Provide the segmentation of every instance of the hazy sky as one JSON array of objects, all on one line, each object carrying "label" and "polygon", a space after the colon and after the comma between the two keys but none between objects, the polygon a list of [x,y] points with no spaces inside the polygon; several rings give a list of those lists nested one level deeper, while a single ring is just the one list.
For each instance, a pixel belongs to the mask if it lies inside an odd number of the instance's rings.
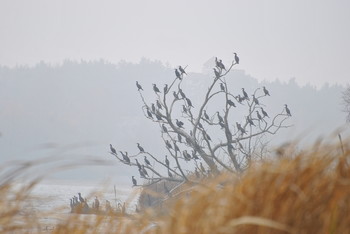
[{"label": "hazy sky", "polygon": [[42,60],[52,63],[58,63],[65,59],[83,60],[105,59],[116,63],[122,59],[136,63],[143,57],[160,60],[174,66],[180,64],[189,65],[188,70],[201,71],[203,64],[213,56],[217,56],[228,62],[232,57],[232,52],[237,52],[241,59],[240,68],[259,79],[273,80],[277,78],[285,81],[295,76],[300,85],[309,82],[318,86],[325,82],[345,84],[349,82],[350,26],[350,1],[332,0],[327,1],[315,0],[293,0],[289,1],[275,0],[214,1],[202,0],[195,1],[183,0],[172,1],[160,0],[130,0],[126,1],[110,0],[58,0],[54,1],[42,0],[0,0],[0,64],[11,66],[25,64],[33,65]]}]

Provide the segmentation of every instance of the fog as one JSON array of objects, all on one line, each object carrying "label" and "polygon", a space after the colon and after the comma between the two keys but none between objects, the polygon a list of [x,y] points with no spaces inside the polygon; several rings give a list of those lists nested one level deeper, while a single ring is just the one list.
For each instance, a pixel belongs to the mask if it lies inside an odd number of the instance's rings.
[{"label": "fog", "polygon": [[[133,175],[138,175],[137,170],[117,162],[108,151],[110,142],[117,150],[127,151],[131,154],[136,154],[138,150],[136,145],[137,141],[148,151],[153,153],[163,161],[166,150],[161,141],[159,126],[144,117],[142,110],[143,105],[135,84],[136,80],[142,84],[146,101],[151,102],[156,101],[151,83],[156,83],[160,88],[174,79],[173,68],[158,61],[153,61],[144,58],[138,63],[121,62],[117,64],[112,64],[102,60],[93,62],[81,62],[66,61],[60,66],[52,66],[42,62],[34,67],[0,68],[0,133],[0,153],[2,162],[15,159],[23,160],[54,156],[58,158],[74,160],[85,164],[83,158],[106,160],[108,165],[83,166],[55,174],[53,178],[103,180],[110,178],[125,182]],[[321,136],[326,137],[339,127],[345,124],[345,115],[342,111],[341,97],[344,86],[324,84],[320,89],[309,85],[299,87],[294,78],[285,83],[278,80],[261,82],[237,67],[226,78],[232,93],[239,94],[243,86],[247,92],[252,92],[257,88],[265,86],[269,89],[271,96],[264,99],[265,110],[271,115],[282,112],[284,104],[288,104],[293,116],[287,121],[291,128],[283,129],[271,139],[271,147],[299,138],[304,142],[311,143]],[[183,89],[195,105],[194,112],[198,111],[198,107],[213,76],[209,68],[214,61],[212,57],[203,68],[203,73],[191,73],[191,67],[188,68],[189,75],[184,78]],[[222,101],[214,99],[207,112],[213,114],[220,105]],[[213,89],[220,90],[218,86]]]}]

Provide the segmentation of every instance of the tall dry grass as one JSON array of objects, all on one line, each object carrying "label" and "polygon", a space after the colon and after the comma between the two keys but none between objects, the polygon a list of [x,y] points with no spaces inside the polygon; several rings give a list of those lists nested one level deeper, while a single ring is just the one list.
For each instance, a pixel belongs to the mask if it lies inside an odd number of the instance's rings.
[{"label": "tall dry grass", "polygon": [[[184,186],[182,191],[169,200],[168,214],[157,215],[155,210],[146,210],[139,214],[131,215],[127,217],[99,216],[92,215],[88,216],[72,215],[55,226],[51,233],[204,233],[346,233],[350,233],[350,143],[345,143],[342,151],[339,144],[330,145],[318,144],[291,157],[287,154],[294,152],[287,151],[277,159],[251,166],[251,168],[238,178],[234,178],[230,175],[223,174],[216,178],[209,181],[205,181],[203,185],[191,186]],[[14,230],[25,231],[40,225],[36,216],[26,220],[17,220],[16,215],[21,212],[20,202],[27,196],[9,196],[11,183],[7,183],[5,187],[2,183],[0,190],[1,203],[0,210],[0,231],[4,233]],[[10,198],[18,204],[12,207],[4,206]],[[18,221],[23,222],[22,226],[16,226]]]}]

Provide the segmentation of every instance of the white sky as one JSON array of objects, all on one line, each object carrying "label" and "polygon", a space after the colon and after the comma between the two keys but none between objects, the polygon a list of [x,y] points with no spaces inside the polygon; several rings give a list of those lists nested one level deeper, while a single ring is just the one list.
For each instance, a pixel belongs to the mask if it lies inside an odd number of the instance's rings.
[{"label": "white sky", "polygon": [[0,0],[0,64],[11,66],[24,64],[33,65],[42,60],[52,63],[61,63],[64,59],[83,60],[105,59],[115,63],[122,59],[136,63],[143,57],[169,62],[173,67],[180,64],[189,65],[188,70],[201,71],[203,64],[213,56],[218,56],[227,62],[233,57],[232,52],[237,52],[241,59],[240,68],[259,79],[273,80],[277,78],[284,81],[294,77],[301,85],[309,82],[315,85],[321,85],[325,82],[347,84],[350,80],[349,61],[350,47],[350,1],[344,0],[268,0],[216,1],[200,0],[196,1],[182,0],[131,0],[125,1],[107,0]]}]

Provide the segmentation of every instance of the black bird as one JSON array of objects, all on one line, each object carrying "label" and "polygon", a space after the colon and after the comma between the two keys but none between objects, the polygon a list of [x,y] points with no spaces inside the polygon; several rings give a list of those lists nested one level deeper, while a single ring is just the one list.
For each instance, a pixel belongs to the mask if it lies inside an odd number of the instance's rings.
[{"label": "black bird", "polygon": [[269,91],[265,88],[267,87],[263,86],[263,90],[266,97],[266,95],[269,96],[270,96]]},{"label": "black bird", "polygon": [[139,170],[141,170],[141,165],[136,158],[135,160]]},{"label": "black bird", "polygon": [[167,148],[172,149],[172,146],[168,140],[166,140],[166,143],[165,141]]},{"label": "black bird", "polygon": [[165,157],[165,162],[167,167],[169,168],[170,163],[167,157],[167,154]]},{"label": "black bird", "polygon": [[176,68],[175,70],[175,74],[178,79],[182,80],[182,78],[180,73]]},{"label": "black bird", "polygon": [[240,96],[239,94],[237,97],[236,95],[236,99],[238,99],[238,102],[241,103],[242,103],[242,100],[243,102],[245,98]]},{"label": "black bird", "polygon": [[220,68],[219,62],[216,56],[215,59],[215,63],[216,67]]},{"label": "black bird", "polygon": [[186,98],[186,99],[188,106],[193,107],[191,100],[188,98]]},{"label": "black bird", "polygon": [[268,117],[269,119],[269,116],[265,110],[261,107],[261,111],[263,115],[263,117]]},{"label": "black bird", "polygon": [[179,88],[179,92],[182,98],[185,99],[186,97],[186,96],[182,90],[183,89]]},{"label": "black bird", "polygon": [[144,151],[143,146],[142,148],[138,142],[137,145],[137,146],[140,151],[140,152],[144,153]]},{"label": "black bird", "polygon": [[248,95],[244,89],[243,87],[242,89],[243,95],[245,99],[250,100],[248,96]]},{"label": "black bird", "polygon": [[175,152],[178,151],[180,152],[180,150],[177,145],[175,141],[174,143],[174,148]]},{"label": "black bird", "polygon": [[110,149],[113,154],[116,154],[116,150],[115,149],[112,145],[111,143],[110,145]]},{"label": "black bird", "polygon": [[231,100],[229,99],[227,102],[227,104],[231,106],[236,107],[235,103]]},{"label": "black bird", "polygon": [[203,133],[203,137],[209,141],[211,141],[211,140],[210,136],[206,133],[207,132],[203,130],[202,133]]},{"label": "black bird", "polygon": [[163,185],[165,192],[169,195],[170,195],[170,191],[167,187],[164,181]]},{"label": "black bird", "polygon": [[183,128],[184,123],[183,122],[178,120],[177,118],[176,120],[176,124],[179,128]]},{"label": "black bird", "polygon": [[134,177],[133,175],[132,178],[133,186],[137,186],[137,182],[135,178]]},{"label": "black bird", "polygon": [[144,165],[142,165],[142,170],[144,174],[148,177],[149,175],[147,171],[148,170],[146,170]]},{"label": "black bird", "polygon": [[183,109],[183,112],[187,114],[187,109],[185,105],[182,105]]},{"label": "black bird", "polygon": [[171,178],[173,178],[173,176],[168,167],[168,176]]},{"label": "black bird", "polygon": [[237,53],[233,53],[235,54],[234,60],[235,58],[235,63],[238,64],[239,64],[239,56],[238,58]]},{"label": "black bird", "polygon": [[162,129],[164,133],[168,133],[168,131],[165,125],[163,123],[162,125]]},{"label": "black bird", "polygon": [[186,161],[190,161],[191,160],[191,156],[192,155],[188,154],[187,150],[184,150],[183,153],[184,158]]},{"label": "black bird", "polygon": [[180,134],[177,134],[178,141],[181,143],[182,143],[182,138]]},{"label": "black bird", "polygon": [[210,119],[207,113],[206,114],[206,109],[205,111],[204,109],[203,114],[205,118],[205,119],[210,120]]},{"label": "black bird", "polygon": [[142,86],[137,82],[139,81],[136,81],[136,85],[138,89],[138,91],[143,90]]},{"label": "black bird", "polygon": [[162,119],[162,118],[160,114],[156,112],[155,115],[158,121],[161,121]]},{"label": "black bird", "polygon": [[148,160],[146,156],[144,156],[144,161],[147,166],[151,166],[151,164],[149,160]]},{"label": "black bird", "polygon": [[157,88],[156,84],[153,84],[153,89],[155,93],[161,93],[159,89]]},{"label": "black bird", "polygon": [[174,99],[179,99],[178,94],[174,91],[173,92],[173,96],[176,98]]},{"label": "black bird", "polygon": [[225,92],[225,87],[223,83],[220,83],[220,87],[221,91]]},{"label": "black bird", "polygon": [[290,110],[287,105],[286,103],[285,105],[285,109],[288,116],[292,116]]},{"label": "black bird", "polygon": [[156,109],[154,103],[152,103],[151,108],[153,113],[155,113]]},{"label": "black bird", "polygon": [[220,73],[214,68],[213,67],[214,73],[216,78],[219,78],[220,77]]},{"label": "black bird", "polygon": [[82,203],[86,202],[85,201],[83,197],[82,197],[80,192],[78,193],[79,199],[79,201]]},{"label": "black bird", "polygon": [[121,154],[123,158],[123,160],[129,164],[130,164],[130,159],[127,155],[127,152],[125,152],[125,154],[121,151],[119,151]]},{"label": "black bird", "polygon": [[223,122],[223,119],[220,115],[218,111],[216,112],[218,117],[219,122]]},{"label": "black bird", "polygon": [[187,74],[184,69],[184,67],[183,69],[180,65],[179,68],[180,73],[181,71],[181,75],[186,74],[187,76]]},{"label": "black bird", "polygon": [[226,127],[225,126],[223,122],[219,122],[219,126],[220,125],[222,129]]},{"label": "black bird", "polygon": [[146,178],[146,176],[143,170],[139,169],[140,177],[142,178]]},{"label": "black bird", "polygon": [[252,120],[248,115],[246,118],[248,123],[252,126],[255,126],[254,122]]},{"label": "black bird", "polygon": [[219,61],[219,66],[221,69],[226,71],[226,69],[223,63],[222,62],[221,58]]},{"label": "black bird", "polygon": [[160,102],[158,101],[160,100],[156,100],[156,102],[158,109],[162,109],[162,106]]},{"label": "black bird", "polygon": [[245,134],[246,133],[245,129],[243,129],[241,125],[237,122],[236,123],[237,128],[240,132],[241,131],[242,134]]},{"label": "black bird", "polygon": [[148,107],[146,110],[148,117],[153,119],[152,113],[150,111]]},{"label": "black bird", "polygon": [[257,105],[259,105],[259,100],[254,96],[256,95],[252,95],[254,103]]},{"label": "black bird", "polygon": [[202,129],[203,129],[203,125],[199,122],[198,123],[198,127]]},{"label": "black bird", "polygon": [[165,84],[164,89],[164,93],[167,93],[168,91],[168,86],[169,85]]},{"label": "black bird", "polygon": [[257,115],[257,118],[260,120],[258,121],[262,120],[262,117],[258,111],[256,111]]}]

